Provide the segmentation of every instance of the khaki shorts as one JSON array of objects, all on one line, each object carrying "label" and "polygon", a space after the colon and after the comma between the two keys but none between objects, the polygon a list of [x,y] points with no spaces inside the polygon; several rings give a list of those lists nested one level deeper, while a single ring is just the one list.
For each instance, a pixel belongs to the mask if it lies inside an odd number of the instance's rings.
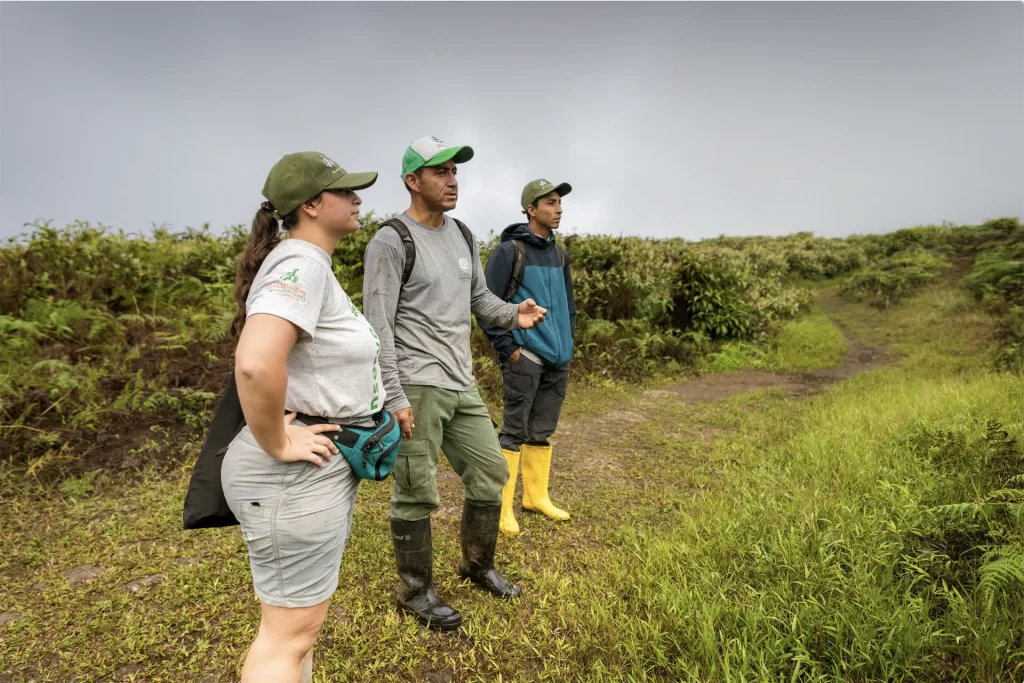
[{"label": "khaki shorts", "polygon": [[344,458],[339,453],[322,469],[309,462],[281,462],[261,451],[247,425],[232,442],[225,454],[222,466],[222,485],[227,502],[239,522],[248,551],[255,592],[264,604],[281,607],[310,607],[328,600],[337,587],[340,564],[349,532],[359,481]]}]

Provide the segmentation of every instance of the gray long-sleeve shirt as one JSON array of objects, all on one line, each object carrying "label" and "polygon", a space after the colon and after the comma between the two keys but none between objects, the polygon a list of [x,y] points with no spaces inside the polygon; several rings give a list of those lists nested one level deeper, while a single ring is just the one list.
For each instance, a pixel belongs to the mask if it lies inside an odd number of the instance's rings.
[{"label": "gray long-sleeve shirt", "polygon": [[380,364],[387,398],[386,409],[394,413],[410,406],[401,385],[424,385],[459,391],[470,390],[475,384],[470,346],[471,315],[511,330],[518,326],[518,304],[504,302],[488,290],[475,241],[471,253],[455,221],[447,215],[442,228],[434,228],[418,223],[405,213],[398,217],[408,226],[415,245],[416,261],[408,283],[402,287],[402,276],[405,265],[405,249],[397,232],[388,226],[380,229],[367,246],[364,257],[363,313],[377,333],[381,343]]}]

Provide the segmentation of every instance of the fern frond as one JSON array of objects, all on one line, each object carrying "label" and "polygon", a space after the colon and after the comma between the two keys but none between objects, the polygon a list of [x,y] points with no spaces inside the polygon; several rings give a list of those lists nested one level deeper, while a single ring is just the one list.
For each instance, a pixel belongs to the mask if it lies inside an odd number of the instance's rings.
[{"label": "fern frond", "polygon": [[27,321],[5,315],[0,315],[0,332],[7,333],[11,333],[18,332],[27,334],[37,338],[43,336],[38,322]]},{"label": "fern frond", "polygon": [[168,344],[155,347],[156,350],[164,352],[179,351],[188,351],[188,347],[184,345],[178,344]]},{"label": "fern frond", "polygon": [[988,517],[993,511],[991,506],[983,503],[972,502],[963,503],[949,504],[934,507],[926,509],[928,514],[938,519],[945,520],[958,520],[971,521]]},{"label": "fern frond", "polygon": [[1017,586],[1024,585],[1024,548],[1011,545],[1004,545],[995,548],[987,552],[983,557],[983,563],[979,570],[980,581],[979,588],[983,599],[987,607],[991,608],[997,598]]},{"label": "fern frond", "polygon": [[71,369],[71,365],[62,359],[48,359],[35,363],[32,367],[33,372],[46,370],[52,373],[59,371]]},{"label": "fern frond", "polygon": [[174,324],[175,321],[167,317],[156,314],[145,314],[144,319],[151,324],[155,326],[160,325],[170,326]]},{"label": "fern frond", "polygon": [[234,310],[228,310],[217,316],[212,323],[203,338],[208,341],[215,341],[223,339],[228,333],[235,315]]},{"label": "fern frond", "polygon": [[145,316],[131,313],[122,313],[117,318],[119,322],[126,323],[132,323],[140,325],[144,325],[146,322]]},{"label": "fern frond", "polygon": [[987,501],[992,501],[1008,503],[1013,502],[1024,502],[1024,489],[1012,488],[1004,488],[990,493],[987,497]]},{"label": "fern frond", "polygon": [[1024,473],[1020,474],[1012,477],[1005,482],[1005,486],[1008,488],[1015,488],[1019,487],[1024,488]]}]

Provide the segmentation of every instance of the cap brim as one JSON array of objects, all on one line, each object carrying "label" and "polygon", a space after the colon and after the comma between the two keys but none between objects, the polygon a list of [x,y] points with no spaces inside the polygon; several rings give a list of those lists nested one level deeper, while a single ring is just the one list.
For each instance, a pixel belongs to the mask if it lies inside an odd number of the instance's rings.
[{"label": "cap brim", "polygon": [[527,214],[526,207],[532,204],[542,197],[552,193],[557,193],[560,198],[568,194],[573,190],[569,183],[561,183],[553,189],[533,197],[526,205],[522,207],[522,213]]},{"label": "cap brim", "polygon": [[465,145],[447,148],[439,152],[429,160],[422,165],[425,166],[436,166],[453,159],[456,164],[465,163],[473,158],[474,152],[470,146]]},{"label": "cap brim", "polygon": [[373,185],[376,181],[378,176],[378,172],[364,172],[360,173],[347,173],[336,180],[324,189],[345,189],[358,190],[367,188]]}]

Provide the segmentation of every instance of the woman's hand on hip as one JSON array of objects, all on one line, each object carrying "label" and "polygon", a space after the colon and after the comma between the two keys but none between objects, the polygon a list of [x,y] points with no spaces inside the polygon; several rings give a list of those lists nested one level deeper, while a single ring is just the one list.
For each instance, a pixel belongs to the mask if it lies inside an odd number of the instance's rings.
[{"label": "woman's hand on hip", "polygon": [[296,413],[290,413],[284,418],[285,426],[286,444],[281,453],[270,453],[274,458],[282,462],[308,461],[321,468],[331,461],[333,455],[339,454],[339,449],[330,438],[322,433],[338,431],[341,427],[335,424],[318,424],[307,426],[292,424],[296,418]]}]

